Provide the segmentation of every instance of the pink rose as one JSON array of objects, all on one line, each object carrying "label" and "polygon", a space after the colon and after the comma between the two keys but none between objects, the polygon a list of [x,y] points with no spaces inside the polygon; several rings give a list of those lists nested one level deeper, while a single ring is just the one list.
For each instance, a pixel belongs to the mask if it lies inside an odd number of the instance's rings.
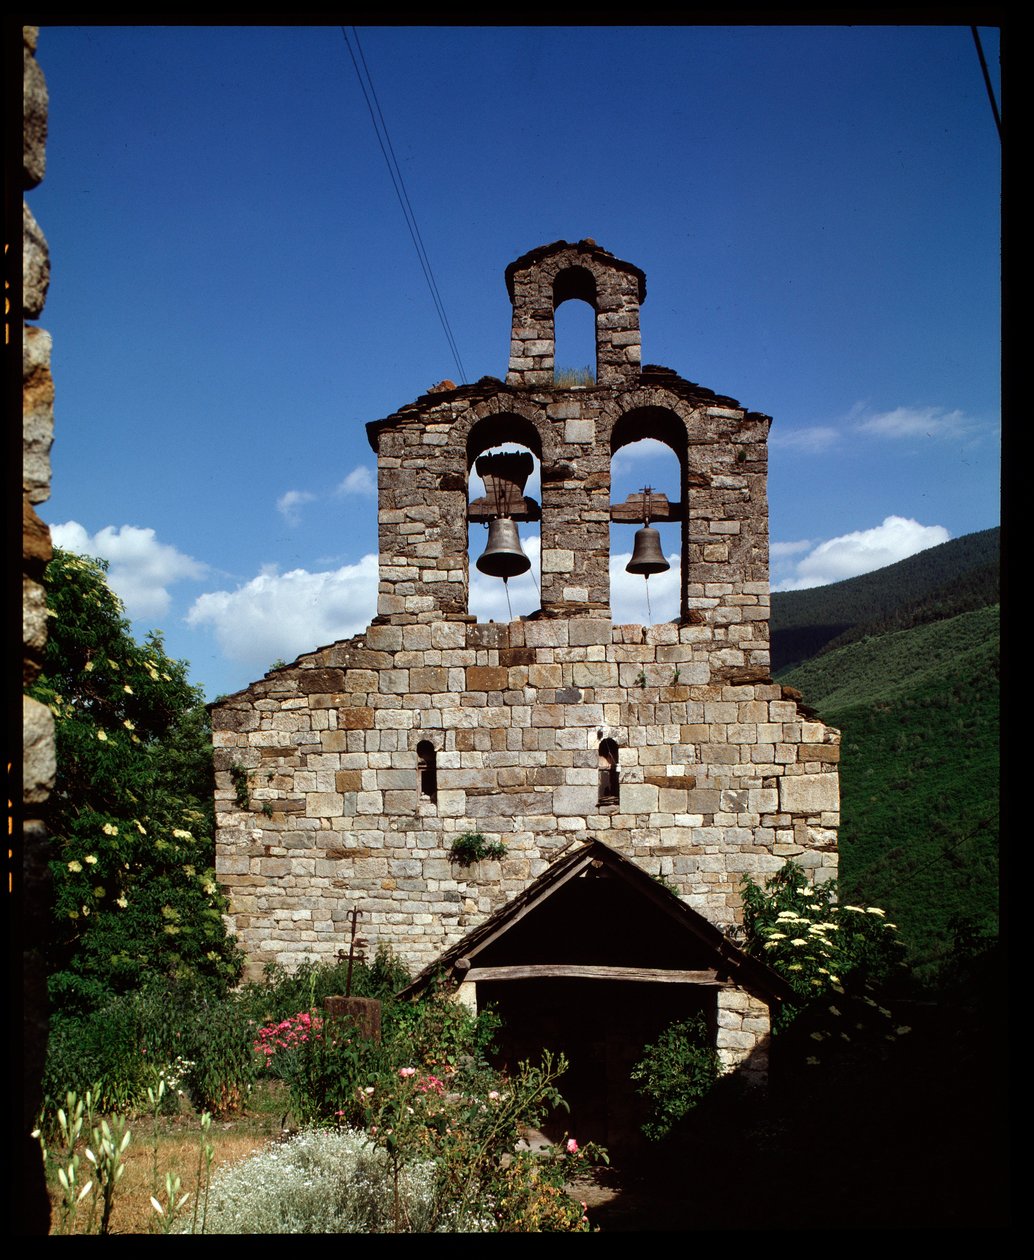
[{"label": "pink rose", "polygon": [[417,1069],[410,1067],[400,1069],[399,1073],[400,1077],[405,1078],[411,1077],[415,1075]]},{"label": "pink rose", "polygon": [[577,1141],[573,1138],[568,1138],[566,1145],[566,1150],[568,1154],[575,1154],[578,1152],[579,1148]]}]

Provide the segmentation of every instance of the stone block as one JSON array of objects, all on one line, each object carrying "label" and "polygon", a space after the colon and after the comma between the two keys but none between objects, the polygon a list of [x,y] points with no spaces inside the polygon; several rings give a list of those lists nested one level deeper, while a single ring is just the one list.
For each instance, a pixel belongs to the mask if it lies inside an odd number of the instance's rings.
[{"label": "stone block", "polygon": [[[348,707],[339,712],[338,717],[339,726],[347,731],[372,729],[374,725],[374,709],[367,707]],[[327,737],[331,736],[335,732],[328,732]]]},{"label": "stone block", "polygon": [[651,784],[622,783],[620,791],[620,805],[623,812],[629,814],[652,813],[658,809],[659,789]]},{"label": "stone block", "polygon": [[839,810],[839,780],[835,773],[821,774],[783,775],[779,780],[780,811],[791,814],[817,814],[827,811]]},{"label": "stone block", "polygon": [[584,817],[596,810],[598,789],[596,785],[588,786],[572,786],[568,785],[557,788],[553,793],[553,811],[557,817],[569,816],[579,816]]},{"label": "stone block", "polygon": [[501,691],[507,689],[509,682],[509,672],[506,668],[497,666],[474,666],[467,669],[466,674],[466,691],[481,692]]}]

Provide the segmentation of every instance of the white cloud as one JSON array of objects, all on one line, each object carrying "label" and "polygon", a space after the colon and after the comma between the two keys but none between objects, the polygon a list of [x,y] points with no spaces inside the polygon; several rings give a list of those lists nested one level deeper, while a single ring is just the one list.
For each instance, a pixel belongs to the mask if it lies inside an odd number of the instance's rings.
[{"label": "white cloud", "polygon": [[158,542],[154,529],[125,525],[121,527],[106,526],[92,536],[76,520],[51,526],[52,538],[56,546],[81,554],[101,557],[109,562],[108,583],[122,600],[131,619],[162,617],[169,609],[171,598],[168,587],[176,581],[202,578],[208,567],[170,545]]},{"label": "white cloud", "polygon": [[498,578],[488,577],[476,569],[476,560],[481,555],[488,536],[487,531],[472,529],[470,533],[470,587],[468,599],[468,611],[482,621],[506,622],[510,620],[507,598],[507,588],[514,618],[536,611],[541,605],[538,583],[540,579],[540,538],[538,534],[521,534],[521,546],[531,563],[530,571],[519,577],[510,579],[506,585]]},{"label": "white cloud", "polygon": [[300,514],[298,510],[303,504],[313,501],[316,497],[313,493],[307,491],[289,490],[278,499],[276,505],[277,509],[289,524],[296,525],[300,522]]},{"label": "white cloud", "polygon": [[266,670],[275,658],[290,660],[305,652],[353,635],[365,629],[375,613],[378,578],[378,557],[369,553],[356,563],[326,572],[310,572],[301,568],[280,575],[266,566],[259,575],[235,591],[208,592],[197,598],[185,618],[192,627],[211,626],[224,656],[249,665],[258,672]]},{"label": "white cloud", "polygon": [[771,446],[780,448],[796,450],[806,453],[819,453],[828,449],[841,439],[841,431],[833,426],[823,426],[819,425],[787,430],[773,425],[769,441]]},{"label": "white cloud", "polygon": [[[631,557],[631,552],[611,556],[609,566],[613,622],[621,624],[654,624],[675,619],[679,616],[680,553],[666,555],[671,567],[666,573],[654,575],[648,579],[650,616],[647,609],[647,579],[626,572],[625,568]],[[469,611],[481,621],[507,622],[510,618],[505,587],[501,579],[483,576],[475,567],[482,546],[477,533],[472,533]],[[533,566],[528,573],[508,582],[510,605],[515,618],[536,611],[541,605],[538,583],[540,579],[540,537],[536,535],[521,536],[521,545]]]},{"label": "white cloud", "polygon": [[806,540],[770,543],[770,558],[781,558],[805,551],[813,545],[811,540]]},{"label": "white cloud", "polygon": [[611,555],[609,565],[612,617],[615,624],[656,624],[677,619],[680,613],[680,582],[681,560],[679,553],[665,554],[671,567],[668,571],[647,578],[626,572],[626,566],[631,558],[631,552]]},{"label": "white cloud", "polygon": [[840,581],[879,569],[949,540],[949,532],[942,526],[925,526],[912,519],[889,515],[879,526],[846,534],[820,543],[793,567],[796,575],[773,584],[773,589],[784,590],[804,589]]},{"label": "white cloud", "polygon": [[376,495],[377,489],[373,475],[368,467],[361,465],[353,468],[339,484],[335,493],[339,495],[353,495],[365,497],[372,497]]},{"label": "white cloud", "polygon": [[614,454],[612,462],[612,476],[616,476],[621,472],[628,471],[625,465],[633,465],[653,459],[664,458],[675,458],[672,448],[656,439],[643,438],[622,447]]},{"label": "white cloud", "polygon": [[974,425],[966,420],[962,411],[957,409],[949,412],[937,407],[901,407],[871,416],[858,425],[859,431],[881,437],[895,438],[936,437],[950,440],[966,436],[973,430]]}]

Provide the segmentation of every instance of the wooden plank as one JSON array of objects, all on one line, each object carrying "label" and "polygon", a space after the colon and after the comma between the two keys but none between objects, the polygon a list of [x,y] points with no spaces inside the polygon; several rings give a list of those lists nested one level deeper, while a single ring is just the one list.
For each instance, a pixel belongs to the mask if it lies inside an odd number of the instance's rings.
[{"label": "wooden plank", "polygon": [[[650,497],[650,517],[651,523],[670,521],[680,521],[685,517],[682,501],[669,501],[666,495],[654,492]],[[644,495],[640,493],[632,493],[623,503],[611,503],[610,508],[611,521],[642,524],[644,515]]]},{"label": "wooden plank", "polygon": [[472,966],[464,973],[464,981],[489,982],[557,978],[597,980],[612,980],[640,983],[668,983],[722,986],[728,982],[718,980],[716,969],[685,970],[599,965],[563,964],[527,964],[529,965]]},{"label": "wooden plank", "polygon": [[509,486],[505,495],[496,499],[484,495],[468,504],[468,520],[472,523],[487,523],[499,516],[505,516],[519,523],[537,521],[541,519],[541,508],[537,501],[518,492],[516,487]]}]

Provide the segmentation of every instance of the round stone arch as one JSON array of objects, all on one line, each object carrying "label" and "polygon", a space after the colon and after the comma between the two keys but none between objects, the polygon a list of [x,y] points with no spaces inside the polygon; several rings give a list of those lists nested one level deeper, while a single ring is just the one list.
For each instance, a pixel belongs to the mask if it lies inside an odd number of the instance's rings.
[{"label": "round stone arch", "polygon": [[668,447],[676,457],[679,466],[677,500],[681,507],[679,526],[681,573],[679,611],[680,621],[689,620],[690,496],[693,485],[700,484],[700,476],[691,464],[689,435],[685,418],[669,407],[649,403],[645,405],[635,405],[612,416],[608,432],[601,434],[601,440],[609,443],[611,461],[619,449],[645,438],[655,440]]},{"label": "round stone arch", "polygon": [[[556,439],[540,410],[528,405],[525,399],[506,396],[482,403],[454,424],[450,440],[456,452],[464,451],[463,477],[465,504],[469,490],[469,483],[477,458],[493,448],[513,444],[525,448],[537,459],[545,481],[545,469],[557,461]],[[470,537],[466,549],[466,576],[467,608],[470,612],[470,579],[478,548]],[[532,575],[537,590],[541,590],[541,558]],[[537,521],[541,517],[538,513],[527,519]]]}]

